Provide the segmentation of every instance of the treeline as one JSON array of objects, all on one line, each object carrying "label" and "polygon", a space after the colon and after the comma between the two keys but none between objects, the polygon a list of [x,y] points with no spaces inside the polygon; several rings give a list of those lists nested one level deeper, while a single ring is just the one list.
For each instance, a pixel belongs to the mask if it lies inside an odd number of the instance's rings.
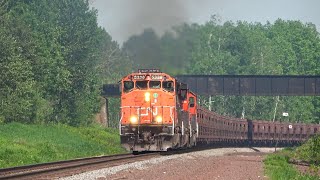
[{"label": "treeline", "polygon": [[[235,23],[231,22],[220,23],[214,15],[208,22],[202,25],[194,24],[190,25],[184,24],[180,26],[174,27],[172,31],[168,32],[161,36],[157,36],[153,30],[147,29],[142,34],[131,37],[128,41],[124,43],[124,48],[128,53],[133,61],[140,67],[160,67],[165,72],[176,74],[186,73],[187,74],[212,74],[225,75],[223,74],[238,75],[320,75],[320,42],[319,33],[316,29],[315,25],[309,23],[305,24],[299,21],[285,21],[280,19],[272,23],[268,23],[264,25],[259,23],[249,23],[240,21]],[[214,96],[209,103],[209,97],[201,97],[201,104],[207,106],[211,106],[213,110],[225,115],[255,119],[295,121],[314,122],[320,122],[320,97],[251,97],[229,96]],[[288,112],[290,117],[282,118],[282,112]]]},{"label": "treeline", "polygon": [[[290,21],[278,20],[273,23],[264,24],[241,22],[226,22],[222,24],[213,16],[206,24],[184,24],[174,27],[169,31],[160,36],[151,29],[146,29],[142,34],[132,36],[120,47],[105,30],[97,24],[97,10],[90,8],[88,0],[1,0],[0,6],[0,122],[8,122],[17,121],[27,123],[65,123],[73,126],[92,124],[93,114],[98,112],[100,104],[100,96],[102,84],[109,83],[116,83],[124,75],[139,68],[159,68],[163,71],[174,75],[181,74],[241,74],[276,75],[320,75],[320,44],[319,33],[314,25],[309,23],[305,24],[299,21]],[[297,121],[320,122],[320,97],[261,97],[217,96],[213,97],[201,97],[201,104],[212,107],[214,111],[225,115],[255,119],[282,119],[281,112],[288,112],[290,117],[284,120]],[[111,120],[118,122],[117,112],[119,105],[119,99],[112,99],[110,106]]]},{"label": "treeline", "polygon": [[76,126],[90,124],[93,118],[93,114],[99,110],[102,83],[113,82],[131,70],[131,64],[127,57],[106,31],[97,25],[97,11],[90,8],[88,1],[80,0],[1,0],[0,5],[0,110],[0,122],[8,122],[17,121],[27,123],[64,123]]},{"label": "treeline", "polygon": [[[298,21],[288,21],[278,20],[271,24],[261,25],[263,24],[241,22],[235,23],[229,22],[219,25],[213,19],[201,27],[200,33],[201,35],[192,55],[192,61],[189,67],[188,72],[192,74],[228,74],[281,75],[319,75],[320,71],[320,43],[319,34],[313,24],[304,24]],[[243,97],[235,96],[227,97],[219,96],[212,99],[213,110],[226,115],[255,119],[277,120],[305,122],[319,122],[320,112],[320,97]],[[288,112],[290,117],[282,117],[282,112]]]}]

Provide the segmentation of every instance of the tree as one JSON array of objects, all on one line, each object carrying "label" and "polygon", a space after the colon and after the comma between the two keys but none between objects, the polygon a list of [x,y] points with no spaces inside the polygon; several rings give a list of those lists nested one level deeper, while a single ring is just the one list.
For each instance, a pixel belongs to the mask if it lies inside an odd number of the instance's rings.
[{"label": "tree", "polygon": [[[192,60],[187,73],[194,74],[241,74],[274,75],[315,74],[318,72],[319,55],[319,34],[316,30],[314,25],[310,24],[303,24],[298,21],[287,21],[279,20],[272,24],[268,23],[264,25],[258,23],[236,22],[238,23],[228,22],[221,25],[214,17],[205,24],[199,27],[198,31],[199,37],[196,43],[196,46],[192,52]],[[280,119],[282,111],[289,111],[290,115],[290,120],[295,121],[306,121],[304,122],[318,121],[319,109],[316,108],[318,103],[317,98],[303,97],[282,97],[278,98],[268,97],[242,97],[234,96],[228,97],[218,96],[211,98],[214,105],[214,110],[222,114],[240,117],[244,116],[253,119],[273,119],[274,112],[276,115],[276,119]],[[276,104],[280,105],[275,109]]]},{"label": "tree", "polygon": [[[0,108],[0,121],[9,122],[16,120],[23,122],[32,122],[32,115],[37,111],[33,109],[33,104],[35,104],[36,98],[36,88],[32,70],[32,63],[29,59],[24,59],[24,46],[28,46],[28,41],[31,40],[29,36],[31,34],[23,24],[20,19],[16,19],[16,21],[11,21],[10,15],[7,12],[8,2],[2,2],[0,9],[1,14],[0,21],[0,70],[0,97],[1,101]],[[20,36],[16,36],[18,31]],[[13,25],[16,29],[12,29]]]},{"label": "tree", "polygon": [[[29,0],[19,0],[15,1],[5,0],[0,2],[1,27],[0,29],[1,39],[0,46],[2,50],[0,54],[1,64],[1,72],[2,78],[0,83],[2,91],[0,96],[2,101],[0,114],[1,118],[5,121],[40,122],[58,122],[67,123],[71,125],[85,125],[92,122],[93,115],[99,108],[100,89],[102,82],[105,78],[102,78],[101,67],[106,67],[104,51],[106,46],[114,47],[119,50],[119,48],[116,43],[105,37],[109,36],[104,29],[100,28],[97,24],[97,11],[89,7],[88,1],[80,0],[73,1],[67,0],[45,0],[41,1]],[[15,109],[20,111],[16,116],[12,116]],[[110,57],[115,56],[111,53]]]}]

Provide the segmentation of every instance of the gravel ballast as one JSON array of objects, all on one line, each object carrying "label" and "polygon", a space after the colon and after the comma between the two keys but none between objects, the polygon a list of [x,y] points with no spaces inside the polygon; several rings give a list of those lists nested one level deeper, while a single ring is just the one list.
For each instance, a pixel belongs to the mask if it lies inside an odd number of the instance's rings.
[{"label": "gravel ballast", "polygon": [[263,165],[262,161],[265,154],[274,152],[274,148],[220,148],[216,149],[206,150],[168,156],[164,156],[127,164],[92,171],[63,178],[63,180],[96,179],[102,180],[105,179],[226,179],[230,180],[235,179],[264,179],[268,178],[263,175]]}]

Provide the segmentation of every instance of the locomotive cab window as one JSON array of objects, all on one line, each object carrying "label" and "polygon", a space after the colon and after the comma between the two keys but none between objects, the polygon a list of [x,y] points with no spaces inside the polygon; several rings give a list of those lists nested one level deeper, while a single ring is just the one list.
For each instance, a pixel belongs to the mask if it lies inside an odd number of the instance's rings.
[{"label": "locomotive cab window", "polygon": [[136,81],[136,88],[141,89],[147,89],[148,87],[148,81]]},{"label": "locomotive cab window", "polygon": [[124,81],[123,86],[124,92],[127,92],[131,91],[134,87],[134,82],[132,81]]},{"label": "locomotive cab window", "polygon": [[150,81],[149,84],[150,88],[155,89],[160,89],[161,87],[161,82],[159,81]]},{"label": "locomotive cab window", "polygon": [[162,85],[163,87],[166,91],[173,92],[174,90],[174,85],[173,81],[163,81]]},{"label": "locomotive cab window", "polygon": [[186,100],[187,96],[187,90],[186,89],[182,89],[181,91],[180,89],[180,99],[182,100]]},{"label": "locomotive cab window", "polygon": [[194,97],[190,97],[189,100],[189,105],[190,107],[194,107],[195,106],[195,102]]}]

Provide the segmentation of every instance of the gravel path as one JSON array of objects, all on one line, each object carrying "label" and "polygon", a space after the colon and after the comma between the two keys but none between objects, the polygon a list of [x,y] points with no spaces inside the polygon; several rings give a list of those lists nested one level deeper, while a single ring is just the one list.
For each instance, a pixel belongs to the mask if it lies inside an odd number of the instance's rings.
[{"label": "gravel path", "polygon": [[221,148],[217,149],[207,150],[175,155],[165,156],[128,164],[121,165],[113,167],[96,170],[68,177],[62,179],[66,180],[91,179],[97,179],[101,180],[108,179],[147,179],[158,180],[175,179],[211,179],[232,180],[255,179],[268,179],[264,176],[263,169],[263,165],[262,161],[264,157],[265,153],[269,153],[275,150],[272,148],[258,148],[254,149],[246,148]]}]

